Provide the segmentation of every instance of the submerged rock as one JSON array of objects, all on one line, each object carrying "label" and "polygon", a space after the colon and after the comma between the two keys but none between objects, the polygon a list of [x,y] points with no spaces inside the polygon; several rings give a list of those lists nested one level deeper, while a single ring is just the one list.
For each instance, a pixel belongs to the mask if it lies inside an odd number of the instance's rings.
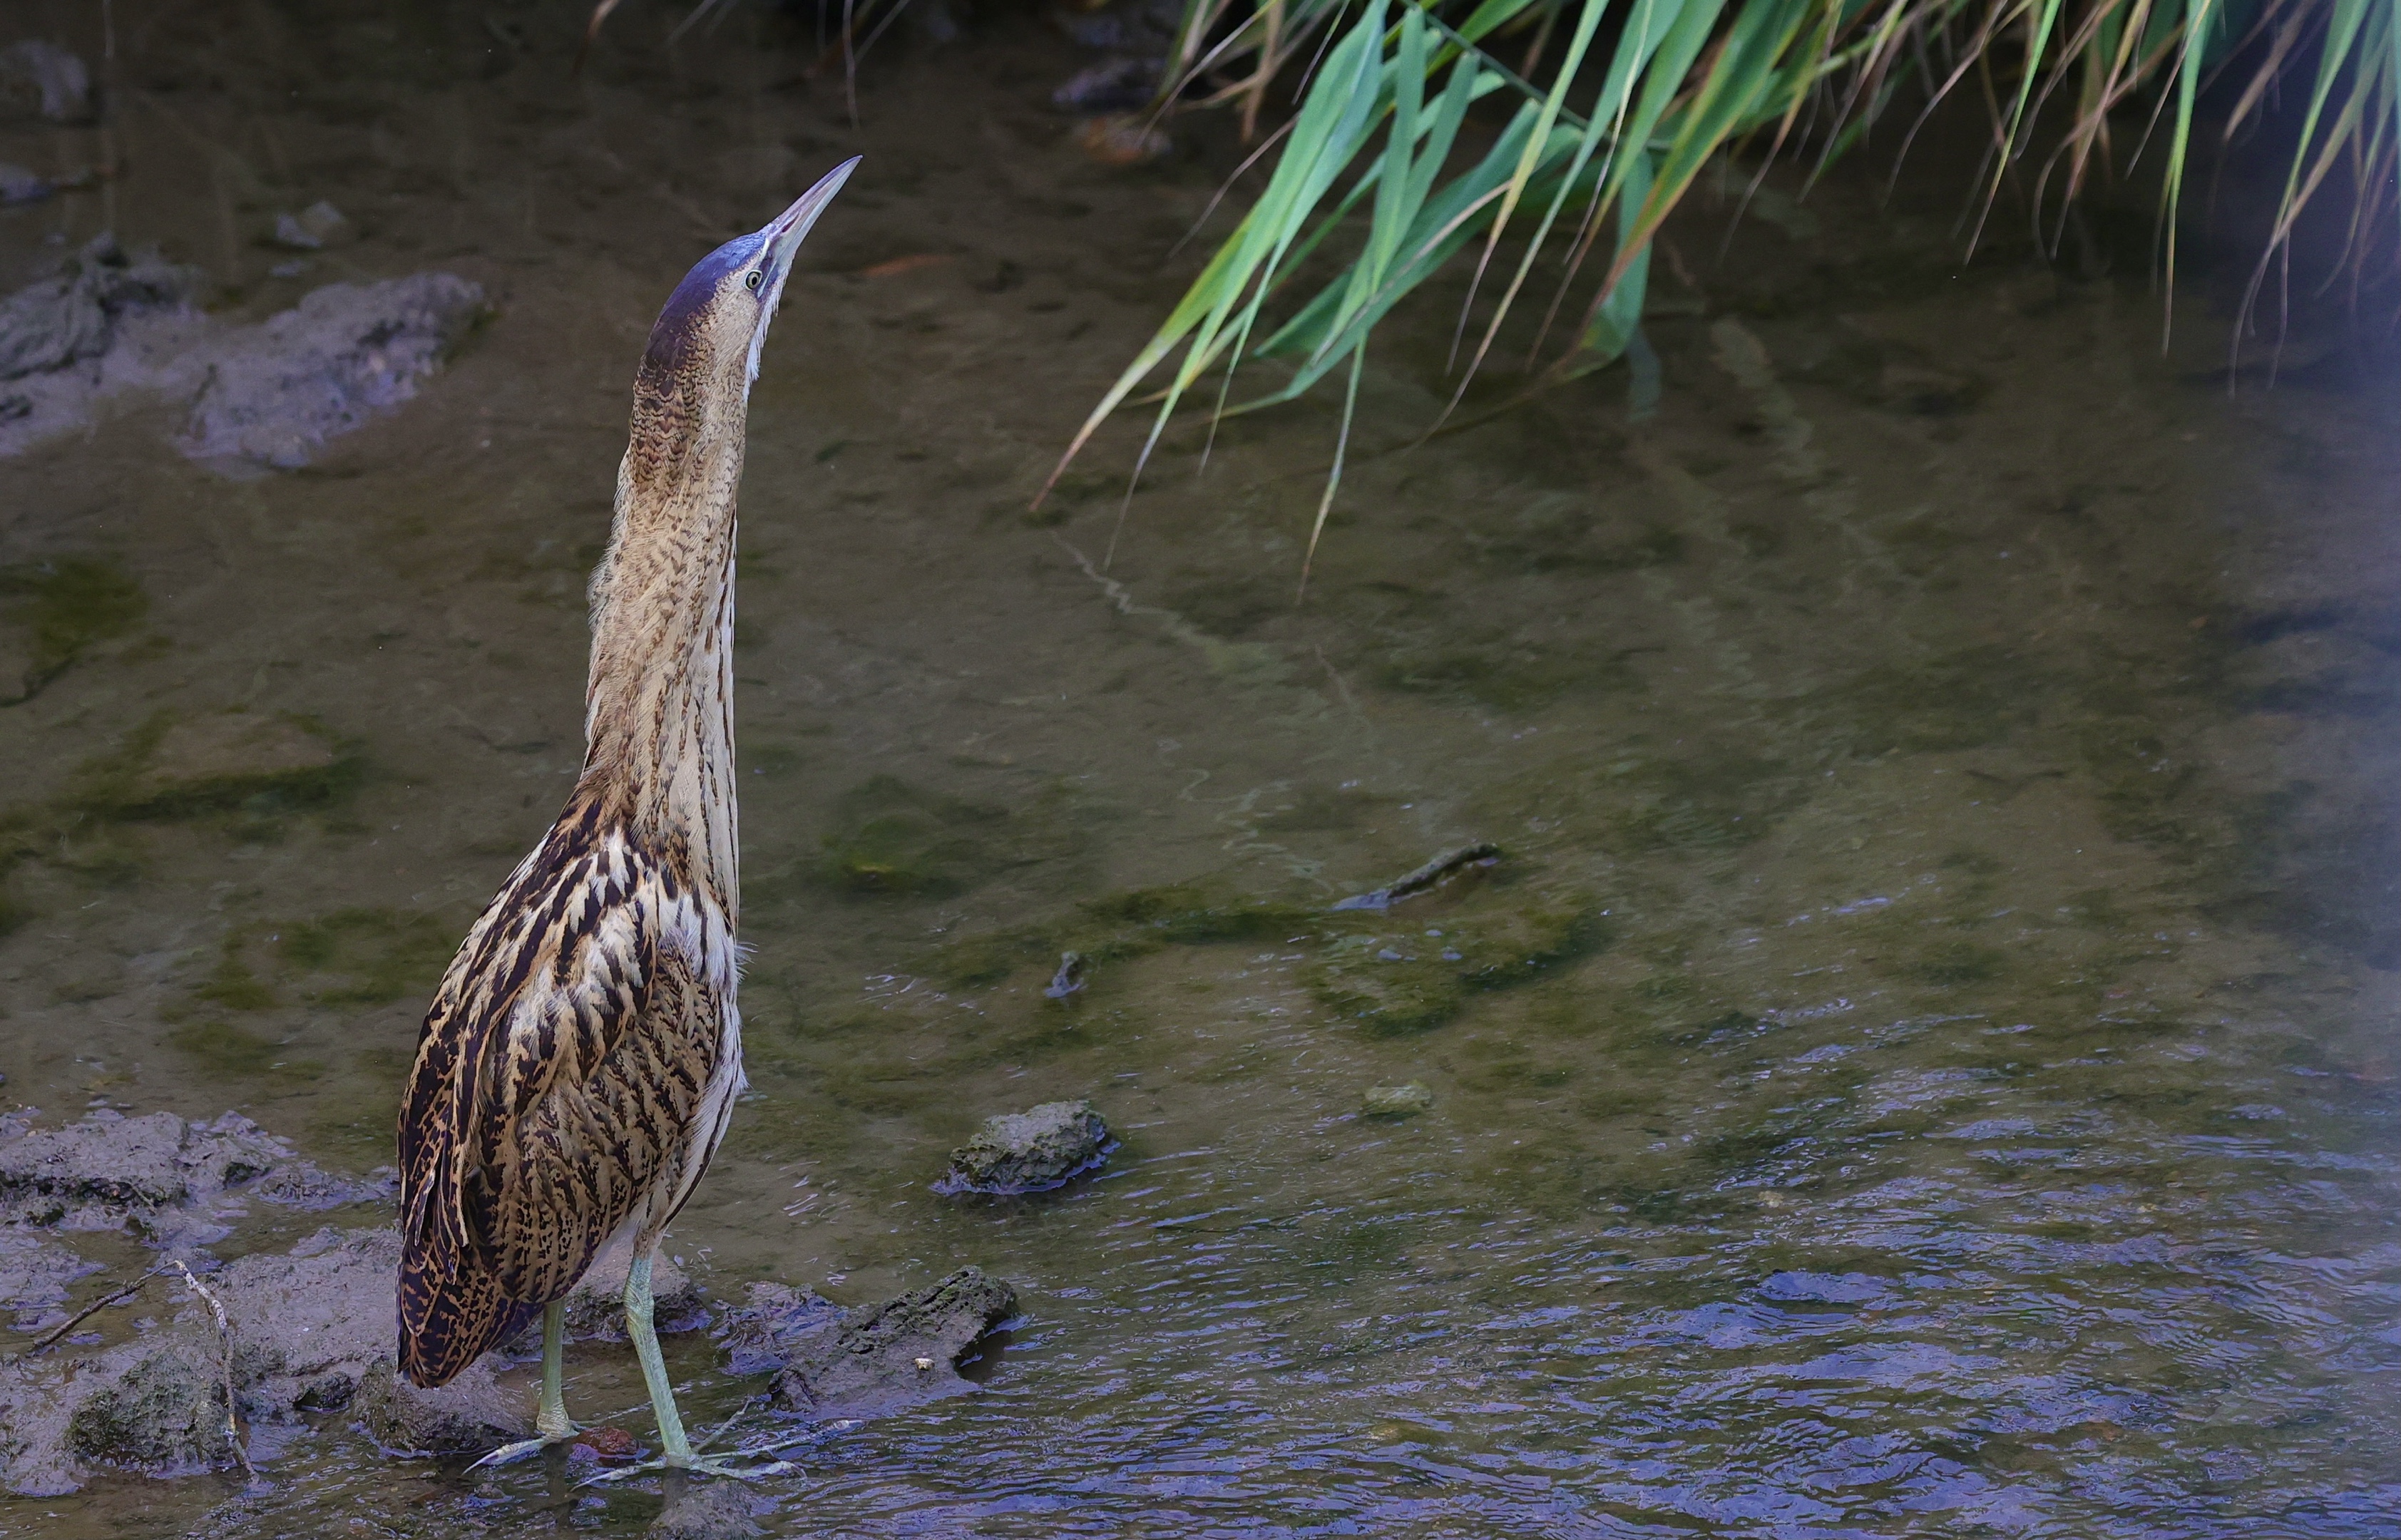
[{"label": "submerged rock", "polygon": [[1053,1189],[1102,1163],[1114,1146],[1104,1123],[1087,1099],[1042,1104],[1025,1112],[991,1117],[967,1144],[953,1152],[948,1174],[934,1186],[941,1193],[1017,1194]]},{"label": "submerged rock", "polygon": [[1146,106],[1157,92],[1161,74],[1161,61],[1154,59],[1136,59],[1113,56],[1080,71],[1054,89],[1050,96],[1054,107],[1080,114],[1129,114]]},{"label": "submerged rock", "polygon": [[340,761],[340,750],[328,735],[286,718],[249,711],[210,713],[173,722],[166,729],[144,769],[124,790],[120,805],[129,812],[155,815],[233,804],[257,793],[302,787],[324,778]]},{"label": "submerged rock", "polygon": [[341,1231],[328,1227],[283,1253],[240,1258],[204,1281],[226,1311],[231,1343],[220,1337],[210,1305],[170,1274],[150,1283],[176,1306],[172,1320],[129,1342],[84,1356],[59,1354],[0,1365],[0,1485],[23,1495],[53,1495],[74,1491],[102,1466],[163,1474],[238,1465],[226,1431],[225,1395],[229,1374],[240,1424],[250,1429],[293,1424],[310,1414],[347,1410],[387,1449],[409,1452],[479,1450],[525,1434],[530,1424],[521,1397],[501,1388],[484,1361],[441,1390],[426,1391],[399,1382],[393,1370],[397,1236],[391,1230]]},{"label": "submerged rock", "polygon": [[931,1286],[873,1306],[844,1310],[811,1293],[774,1285],[753,1286],[749,1305],[729,1314],[725,1357],[731,1372],[776,1371],[772,1393],[779,1406],[822,1418],[879,1416],[975,1388],[956,1373],[956,1362],[977,1341],[1017,1310],[1013,1289],[977,1268],[967,1266]]},{"label": "submerged rock", "polygon": [[[1338,1015],[1354,1020],[1372,1035],[1394,1036],[1424,1031],[1444,1024],[1463,1009],[1471,993],[1516,987],[1602,946],[1608,939],[1598,911],[1571,896],[1562,901],[1516,892],[1499,893],[1487,891],[1451,908],[1426,913],[1423,923],[1381,935],[1352,935],[1338,941],[1305,974],[1313,994]],[[1410,874],[1409,882],[1447,862],[1481,862],[1488,847],[1471,847]],[[1373,908],[1365,901],[1393,890],[1344,902],[1353,908]]]},{"label": "submerged rock", "polygon": [[1420,1083],[1412,1082],[1391,1085],[1368,1086],[1363,1097],[1363,1114],[1371,1117],[1395,1120],[1413,1116],[1432,1109],[1435,1099],[1431,1089]]},{"label": "submerged rock", "polygon": [[415,397],[418,381],[433,372],[447,349],[484,312],[481,287],[449,274],[431,273],[364,286],[336,283],[312,292],[296,307],[254,328],[227,338],[213,350],[208,376],[177,446],[194,459],[285,469],[306,466],[324,443]]},{"label": "submerged rock", "polygon": [[296,215],[286,212],[278,215],[272,238],[276,244],[297,250],[312,251],[322,249],[350,230],[350,223],[339,210],[328,201],[319,200]]}]

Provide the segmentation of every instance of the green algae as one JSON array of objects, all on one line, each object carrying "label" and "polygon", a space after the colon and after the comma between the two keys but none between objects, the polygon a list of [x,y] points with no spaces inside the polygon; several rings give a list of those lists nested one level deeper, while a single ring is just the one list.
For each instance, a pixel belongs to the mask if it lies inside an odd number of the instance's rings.
[{"label": "green algae", "polygon": [[816,873],[820,882],[854,896],[897,895],[943,897],[956,894],[988,877],[1001,863],[996,842],[1008,817],[1004,811],[922,789],[891,775],[876,775],[844,794],[835,806],[836,830],[826,836]]},{"label": "green algae", "polygon": [[21,633],[25,669],[18,680],[0,679],[0,707],[30,700],[67,670],[89,647],[129,633],[147,613],[148,599],[138,582],[109,561],[89,557],[64,557],[0,566],[0,618]]},{"label": "green algae", "polygon": [[1409,1035],[1440,1027],[1461,1013],[1472,993],[1509,988],[1532,981],[1558,965],[1605,947],[1609,936],[1597,907],[1586,902],[1486,886],[1442,905],[1411,906],[1409,922],[1393,924],[1392,934],[1339,937],[1306,973],[1309,988],[1324,1006],[1377,1036]]},{"label": "green algae", "polygon": [[283,925],[268,938],[276,949],[279,974],[305,980],[302,998],[315,1003],[342,1006],[382,1004],[407,998],[429,997],[457,948],[462,927],[440,915],[363,907],[339,910],[315,920]]},{"label": "green algae", "polygon": [[[87,760],[75,770],[61,809],[102,822],[172,822],[213,819],[252,838],[272,829],[277,819],[303,811],[327,809],[347,799],[364,780],[365,763],[355,743],[340,738],[316,720],[297,715],[183,717],[162,711],[144,721],[114,748]],[[236,720],[232,734],[248,734],[250,743],[230,742],[219,722]],[[209,755],[186,757],[196,741]]]},{"label": "green algae", "polygon": [[255,1075],[268,1071],[282,1050],[280,1043],[250,1029],[220,1020],[211,1020],[177,1026],[166,1034],[169,1044],[193,1058],[205,1072],[222,1076]]},{"label": "green algae", "polygon": [[1185,883],[1123,891],[1079,903],[1069,916],[1050,924],[1011,927],[960,936],[943,944],[926,961],[928,973],[956,988],[996,985],[1030,963],[1050,971],[1064,952],[1074,950],[1094,965],[1124,961],[1175,946],[1295,943],[1310,939],[1327,921],[1320,911],[1287,903],[1247,897],[1211,884]]},{"label": "green algae", "polygon": [[279,1003],[276,991],[254,974],[241,953],[240,934],[228,937],[221,955],[209,975],[192,992],[194,1000],[236,1010],[252,1011],[269,1009]]},{"label": "green algae", "polygon": [[1504,642],[1476,647],[1393,651],[1370,675],[1381,687],[1404,693],[1461,696],[1500,711],[1523,712],[1546,704],[1572,688],[1640,688],[1640,680],[1621,669]]},{"label": "green algae", "polygon": [[1441,962],[1420,960],[1379,961],[1371,956],[1355,956],[1345,961],[1322,962],[1309,972],[1309,984],[1319,1002],[1338,1015],[1356,1021],[1373,1036],[1401,1036],[1425,1031],[1447,1023],[1464,1007],[1469,989],[1456,970]]},{"label": "green algae", "polygon": [[1794,707],[1814,715],[1822,711],[1828,719],[1816,724],[1858,757],[1871,757],[1889,752],[1941,752],[1986,746],[2035,723],[2053,680],[2019,651],[1995,643],[1967,647],[1928,658],[1876,665]]}]

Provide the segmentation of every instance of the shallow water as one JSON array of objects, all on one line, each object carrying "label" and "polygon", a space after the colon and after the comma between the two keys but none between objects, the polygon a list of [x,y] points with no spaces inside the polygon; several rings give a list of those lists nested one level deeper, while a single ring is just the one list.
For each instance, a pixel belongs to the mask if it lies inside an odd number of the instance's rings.
[{"label": "shallow water", "polygon": [[[739,667],[752,1097],[672,1246],[720,1294],[770,1275],[864,1302],[976,1261],[1015,1282],[1026,1309],[966,1399],[824,1434],[764,1521],[780,1534],[2401,1534],[2395,1192],[2394,427],[2390,391],[2340,388],[2339,350],[2303,331],[2283,388],[2224,388],[2226,320],[2188,294],[2165,356],[2136,241],[2118,278],[2076,279],[2001,252],[1958,266],[1940,150],[1884,209],[1865,170],[1810,195],[1695,200],[1651,320],[1667,395],[1637,427],[1614,374],[1408,451],[1444,396],[1441,299],[1371,360],[1356,459],[1304,605],[1292,593],[1333,430],[1326,407],[1290,410],[1168,441],[1104,574],[1132,430],[1110,430],[1044,517],[1023,510],[1085,408],[1168,307],[1200,253],[1163,256],[1238,154],[1205,124],[1169,164],[1129,173],[1087,163],[1046,96],[1084,57],[1030,20],[870,70],[858,129],[802,41],[748,12],[668,50],[669,12],[618,15],[584,75],[569,80],[576,8],[120,3],[117,183],[0,217],[0,278],[13,285],[104,225],[209,268],[235,315],[268,315],[319,282],[445,268],[484,283],[500,313],[412,405],[295,474],[235,483],[181,460],[144,409],[0,467],[10,645],[63,671],[0,719],[10,931],[0,944],[0,1070],[25,1104],[245,1111],[331,1165],[378,1165],[424,996],[467,920],[554,812],[578,763],[585,573],[603,540],[633,366],[658,300],[693,257],[854,151],[870,159],[804,252],[758,382],[744,510]],[[216,1478],[102,1480],[78,1498],[0,1501],[0,1534],[455,1533],[528,1522],[634,1533],[662,1501],[384,1461],[336,1420],[282,1451],[253,1497]],[[980,1118],[1060,1096],[1091,1096],[1125,1141],[1102,1179],[1019,1205],[947,1204],[926,1186]],[[334,765],[233,800],[142,801],[161,733],[228,710],[295,720],[340,745]],[[1474,838],[1504,847],[1499,866],[1397,908],[1262,927],[1244,904],[1319,910]],[[362,230],[290,279],[262,233],[322,197]],[[1450,998],[1438,951],[1538,932],[1544,961]],[[594,1413],[639,1399],[629,1361],[597,1346],[573,1355],[570,1397]],[[8,123],[0,158],[62,170],[97,155],[95,133]],[[1116,940],[1072,1005],[1042,998],[1057,947]],[[1399,1124],[1357,1115],[1370,1083],[1425,1083],[1434,1109]],[[54,5],[46,30],[99,57],[94,19]],[[739,1400],[685,1344],[704,1408]]]}]

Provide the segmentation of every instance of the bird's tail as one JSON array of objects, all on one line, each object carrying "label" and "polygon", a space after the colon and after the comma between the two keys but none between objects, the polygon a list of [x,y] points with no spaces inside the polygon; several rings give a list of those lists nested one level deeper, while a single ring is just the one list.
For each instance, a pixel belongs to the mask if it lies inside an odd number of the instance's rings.
[{"label": "bird's tail", "polygon": [[444,1247],[405,1246],[398,1286],[399,1369],[411,1383],[429,1389],[447,1383],[487,1351],[513,1338],[542,1315],[543,1304],[513,1300],[504,1295],[491,1273]]}]

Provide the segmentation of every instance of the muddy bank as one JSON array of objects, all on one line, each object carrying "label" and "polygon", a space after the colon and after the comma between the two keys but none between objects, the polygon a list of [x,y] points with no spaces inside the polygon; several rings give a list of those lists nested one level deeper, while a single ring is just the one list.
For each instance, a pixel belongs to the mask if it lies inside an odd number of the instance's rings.
[{"label": "muddy bank", "polygon": [[[538,1329],[480,1360],[446,1386],[422,1390],[396,1375],[393,1330],[398,1235],[390,1226],[326,1226],[286,1249],[218,1261],[205,1248],[227,1239],[247,1198],[309,1208],[385,1205],[391,1192],[386,1172],[362,1180],[334,1176],[296,1158],[287,1144],[234,1112],[206,1123],[101,1111],[66,1126],[40,1127],[29,1112],[0,1119],[0,1309],[14,1310],[20,1331],[41,1334],[0,1368],[0,1488],[29,1497],[72,1493],[106,1468],[161,1476],[265,1466],[325,1426],[356,1428],[390,1456],[477,1453],[530,1432],[531,1396],[499,1375],[539,1356]],[[725,1371],[739,1378],[772,1374],[770,1404],[816,1420],[876,1416],[972,1389],[954,1368],[974,1343],[1017,1308],[1011,1288],[971,1268],[882,1304],[851,1309],[779,1284],[753,1285],[747,1303],[721,1312]],[[73,1250],[73,1233],[126,1231],[166,1255],[146,1272],[94,1288],[80,1315],[64,1310],[75,1284],[100,1269]],[[620,1342],[626,1255],[604,1252],[568,1302],[571,1338]],[[664,1257],[654,1275],[659,1329],[669,1334],[697,1331],[720,1316],[682,1268]],[[101,1330],[128,1318],[133,1336],[107,1344]]]}]

